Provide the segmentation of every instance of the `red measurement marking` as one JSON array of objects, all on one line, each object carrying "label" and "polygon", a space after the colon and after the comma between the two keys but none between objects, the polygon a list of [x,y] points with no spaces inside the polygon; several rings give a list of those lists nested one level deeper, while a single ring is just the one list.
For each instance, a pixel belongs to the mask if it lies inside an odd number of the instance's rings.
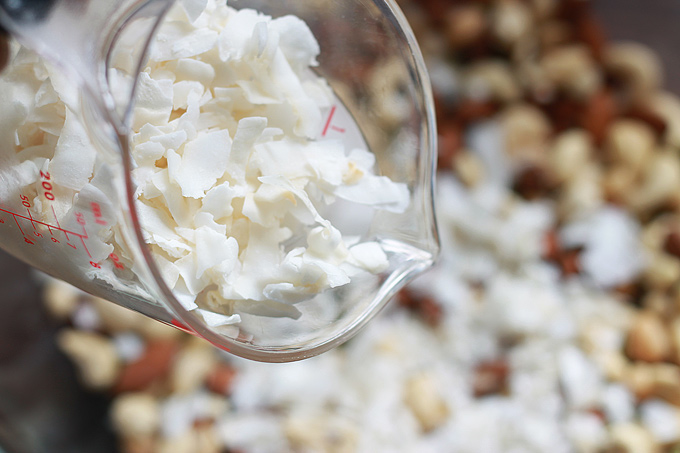
[{"label": "red measurement marking", "polygon": [[[0,209],[0,211],[7,213],[13,216],[16,222],[17,217],[48,227],[62,231],[66,234],[70,234],[76,236],[82,237],[82,235],[62,228],[60,226],[57,228],[52,225],[21,215],[4,209]],[[17,226],[21,229],[17,221]],[[23,229],[22,232],[23,235]],[[84,237],[87,238],[87,236]]]},{"label": "red measurement marking", "polygon": [[83,225],[83,231],[84,235],[80,237],[81,242],[89,258],[93,258],[92,257],[85,243],[85,239],[88,238],[87,234],[85,230],[85,228]]},{"label": "red measurement marking", "polygon": [[33,219],[29,209],[27,209],[27,212],[32,225],[34,229],[35,231],[36,229],[36,227]]},{"label": "red measurement marking", "polygon": [[63,231],[65,235],[67,241],[69,241],[68,232],[67,234],[66,230],[61,229],[60,223],[59,222],[55,211],[53,206],[51,206],[52,211],[56,222],[59,230]]},{"label": "red measurement marking", "polygon": [[108,223],[103,219],[103,215],[99,203],[93,202],[91,202],[91,207],[95,220],[96,223],[101,225],[105,225]]},{"label": "red measurement marking", "polygon": [[330,111],[328,118],[323,130],[322,135],[322,137],[326,135],[330,126],[331,122],[332,119],[336,110],[336,105],[333,105],[333,106]]},{"label": "red measurement marking", "polygon": [[24,235],[25,237],[25,234],[23,230],[20,226],[17,219],[17,215],[13,214],[13,215],[15,222],[20,230],[23,236]]},{"label": "red measurement marking", "polygon": [[41,185],[44,190],[43,194],[45,198],[51,201],[55,201],[55,197],[52,191],[53,189],[53,185],[49,182],[50,178],[50,177],[49,173],[43,173],[42,171],[40,172],[41,176],[44,180]]},{"label": "red measurement marking", "polygon": [[110,259],[114,262],[114,266],[118,269],[124,269],[124,265],[121,262],[119,258],[115,253],[111,253],[109,256]]},{"label": "red measurement marking", "polygon": [[331,126],[331,129],[340,133],[345,133],[346,131],[346,129],[335,126]]}]

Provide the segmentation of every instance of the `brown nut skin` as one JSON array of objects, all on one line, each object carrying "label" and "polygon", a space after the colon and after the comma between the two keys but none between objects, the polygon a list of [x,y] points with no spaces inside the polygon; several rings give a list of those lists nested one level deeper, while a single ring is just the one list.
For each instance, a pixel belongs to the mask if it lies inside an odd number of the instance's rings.
[{"label": "brown nut skin", "polygon": [[612,91],[608,89],[603,89],[593,94],[586,102],[581,116],[578,121],[579,125],[590,133],[596,145],[601,146],[606,138],[607,132],[611,124],[620,113],[620,106]]},{"label": "brown nut skin", "polygon": [[6,31],[0,27],[0,72],[8,65],[10,57],[10,49],[9,45],[10,37]]},{"label": "brown nut skin", "polygon": [[450,46],[454,49],[463,48],[469,46],[482,38],[487,29],[487,22],[484,10],[480,5],[472,3],[453,6],[446,14],[445,19],[445,35]]},{"label": "brown nut skin", "polygon": [[226,364],[217,364],[206,378],[206,385],[209,390],[215,393],[227,396],[227,395],[231,394],[232,386],[237,373],[236,369]]},{"label": "brown nut skin", "polygon": [[170,371],[174,359],[180,347],[177,341],[171,340],[163,340],[162,339],[149,341],[143,355],[135,361],[128,364],[123,367],[113,389],[114,393],[119,393],[145,390],[153,385],[166,379]]},{"label": "brown nut skin", "polygon": [[528,166],[521,170],[516,176],[512,187],[514,192],[527,200],[536,200],[541,198],[547,196],[554,187],[554,183],[550,174],[543,167],[532,165],[534,166]]},{"label": "brown nut skin", "polygon": [[509,364],[504,359],[498,359],[480,363],[474,368],[473,385],[473,392],[475,397],[482,397],[497,394],[501,394],[507,391],[507,382],[510,372]]},{"label": "brown nut skin", "polygon": [[458,121],[447,121],[439,127],[438,146],[438,158],[437,165],[440,170],[450,169],[456,156],[460,151],[463,146],[463,129],[461,125]]}]

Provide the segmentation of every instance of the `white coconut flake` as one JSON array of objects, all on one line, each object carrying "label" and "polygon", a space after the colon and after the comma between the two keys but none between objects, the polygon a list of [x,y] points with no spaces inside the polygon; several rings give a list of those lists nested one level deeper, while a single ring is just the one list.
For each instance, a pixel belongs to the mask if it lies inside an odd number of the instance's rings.
[{"label": "white coconut flake", "polygon": [[186,197],[199,198],[204,196],[206,191],[213,187],[217,179],[221,177],[226,169],[231,148],[231,140],[228,130],[205,133],[185,145],[181,160],[177,165],[174,180],[182,188],[182,195]]},{"label": "white coconut flake", "polygon": [[202,316],[208,326],[213,327],[219,327],[229,325],[237,324],[241,322],[241,318],[240,315],[236,314],[228,316],[217,313],[211,311],[200,309],[195,310]]},{"label": "white coconut flake", "polygon": [[208,4],[208,0],[181,0],[179,3],[184,11],[186,15],[189,22],[194,23],[203,12]]},{"label": "white coconut flake", "polygon": [[588,275],[598,284],[605,287],[611,287],[633,280],[645,266],[644,252],[639,237],[640,227],[636,220],[621,209],[610,206],[605,206],[583,220],[573,222],[565,227],[561,233],[561,237],[567,247],[583,246],[584,250],[580,258],[584,272]]},{"label": "white coconut flake", "polygon": [[80,190],[87,184],[93,172],[96,154],[87,132],[81,123],[70,110],[66,110],[66,115],[63,128],[55,149],[53,158],[50,163],[49,170],[55,183],[74,190]]},{"label": "white coconut flake", "polygon": [[[293,305],[318,297],[332,305],[336,297],[322,293],[348,285],[355,276],[384,273],[390,262],[380,243],[356,239],[368,235],[370,222],[350,236],[329,221],[354,205],[370,220],[375,211],[405,212],[412,198],[406,185],[379,173],[373,153],[342,141],[318,138],[335,99],[327,81],[313,71],[321,50],[309,27],[297,16],[271,17],[248,8],[238,10],[212,0],[177,0],[154,35],[137,81],[129,136],[135,204],[144,238],[168,287],[186,310],[200,309],[200,315],[211,328],[241,322],[236,312],[297,319],[303,313]],[[16,154],[24,160],[3,173],[4,179],[32,188],[31,207],[64,226],[87,234],[88,275],[116,288],[142,270],[126,244],[134,241],[119,224],[118,177],[90,139],[78,112],[80,96],[60,73],[29,52],[18,50],[10,67],[13,82],[0,80],[0,95],[7,103],[0,127],[14,142]],[[120,42],[111,58],[111,77],[124,83],[134,66],[133,47],[140,43]],[[54,198],[49,204],[36,193],[42,172],[49,172]]]},{"label": "white coconut flake", "polygon": [[280,46],[281,50],[293,68],[298,72],[302,71],[307,67],[318,65],[316,58],[321,50],[310,29],[299,17],[288,15],[272,20],[271,24],[271,28],[280,34]]},{"label": "white coconut flake", "polygon": [[367,242],[365,243],[357,244],[349,249],[351,258],[350,263],[355,265],[368,271],[376,274],[385,271],[389,264],[387,257],[381,246],[375,242]]}]

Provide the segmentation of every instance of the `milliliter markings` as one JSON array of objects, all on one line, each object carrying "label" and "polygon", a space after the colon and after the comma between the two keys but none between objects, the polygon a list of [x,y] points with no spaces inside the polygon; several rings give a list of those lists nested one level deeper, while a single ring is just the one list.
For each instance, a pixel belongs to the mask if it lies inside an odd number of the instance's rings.
[{"label": "milliliter markings", "polygon": [[[20,220],[25,220],[30,222],[34,229],[33,235],[37,237],[44,237],[41,233],[37,231],[36,224],[41,225],[47,228],[52,236],[51,241],[55,243],[61,243],[58,239],[54,237],[53,231],[61,231],[65,235],[68,245],[74,249],[78,249],[75,245],[70,243],[69,235],[71,235],[79,238],[89,257],[90,255],[84,240],[88,238],[88,236],[84,226],[83,227],[83,233],[78,233],[62,228],[59,223],[53,210],[57,224],[57,227],[48,223],[37,220],[33,218],[29,208],[27,208],[27,216],[6,209],[0,208],[0,212],[3,212],[12,216],[26,243],[34,244],[21,226]],[[0,219],[0,223],[5,223],[5,219]]]}]

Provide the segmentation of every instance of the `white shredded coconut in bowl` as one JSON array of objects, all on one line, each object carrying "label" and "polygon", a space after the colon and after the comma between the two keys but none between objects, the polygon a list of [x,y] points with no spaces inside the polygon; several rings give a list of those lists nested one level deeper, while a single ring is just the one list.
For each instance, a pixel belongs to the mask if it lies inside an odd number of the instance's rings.
[{"label": "white shredded coconut in bowl", "polygon": [[[409,206],[409,188],[375,173],[375,156],[366,149],[346,147],[342,141],[320,138],[323,122],[335,98],[325,79],[313,74],[320,48],[308,26],[296,16],[270,17],[251,9],[236,10],[223,3],[207,1],[201,13],[194,3],[172,8],[152,41],[146,66],[140,75],[132,124],[131,151],[137,166],[132,175],[138,186],[136,195],[146,241],[150,246],[169,285],[187,310],[201,308],[231,316],[235,301],[263,302],[261,314],[280,315],[280,304],[297,304],[330,289],[348,284],[360,272],[379,273],[388,268],[387,256],[378,242],[360,242],[354,237],[346,237],[325,217],[336,198],[392,212],[402,212]],[[240,317],[205,315],[211,326],[238,321]]]},{"label": "white shredded coconut in bowl", "polygon": [[[243,313],[256,316],[296,318],[313,308],[300,305],[334,289],[389,271],[389,257],[380,242],[368,236],[369,221],[362,232],[339,230],[329,219],[359,215],[371,218],[377,210],[401,214],[409,207],[411,195],[408,186],[377,173],[376,158],[366,147],[358,129],[345,141],[323,131],[333,114],[344,109],[325,79],[313,72],[321,48],[303,20],[291,15],[273,18],[251,9],[238,10],[214,0],[197,1],[183,0],[172,6],[154,37],[137,83],[129,137],[136,205],[144,236],[162,276],[184,308],[199,314],[208,326],[216,328],[241,322]],[[120,181],[119,161],[113,167],[96,145],[79,109],[78,96],[57,69],[18,44],[12,62],[0,81],[0,96],[9,102],[0,119],[6,137],[14,137],[16,155],[8,150],[6,159],[19,160],[6,171],[7,185],[31,192],[29,203],[36,220],[57,224],[66,231],[83,231],[83,247],[54,249],[67,263],[84,259],[87,278],[148,300],[153,299],[133,277],[145,273],[126,244],[132,241],[123,222],[115,180]],[[116,99],[126,92],[132,58],[141,42],[121,37],[109,59],[108,76]],[[39,184],[48,182],[53,189],[47,202]],[[323,296],[318,304],[332,305],[335,296]],[[329,313],[315,316],[314,322],[336,318]],[[59,275],[68,281],[81,281],[81,276]]]}]

